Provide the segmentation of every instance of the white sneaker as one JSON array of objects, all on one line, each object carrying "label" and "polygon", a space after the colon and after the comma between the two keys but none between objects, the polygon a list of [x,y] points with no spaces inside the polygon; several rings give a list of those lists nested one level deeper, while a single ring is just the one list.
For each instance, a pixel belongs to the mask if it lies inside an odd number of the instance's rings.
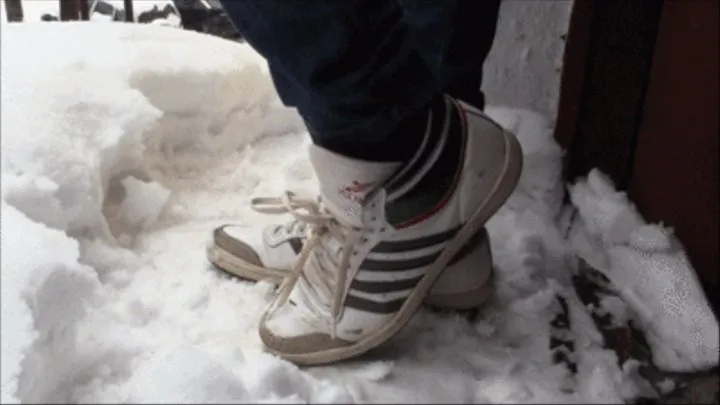
[{"label": "white sneaker", "polygon": [[[265,280],[278,285],[289,275],[291,269],[308,238],[307,223],[295,219],[283,225],[271,225],[263,228],[249,227],[227,224],[214,229],[206,249],[208,260],[220,270],[249,281]],[[479,233],[453,259],[437,281],[424,301],[427,306],[445,310],[465,310],[481,307],[492,295],[494,286],[492,282],[493,266],[490,239],[484,226]]]},{"label": "white sneaker", "polygon": [[292,268],[260,323],[260,338],[270,351],[290,361],[300,364],[325,364],[357,356],[383,343],[399,332],[418,309],[450,262],[504,203],[518,183],[522,165],[522,153],[517,140],[477,109],[447,97],[433,107],[429,117],[428,130],[416,155],[408,164],[368,162],[348,158],[316,146],[310,147],[310,158],[319,182],[322,205],[312,200],[298,199],[288,192],[282,199],[261,201],[266,204],[277,203],[271,210],[283,209],[301,221],[309,224],[309,237]]}]

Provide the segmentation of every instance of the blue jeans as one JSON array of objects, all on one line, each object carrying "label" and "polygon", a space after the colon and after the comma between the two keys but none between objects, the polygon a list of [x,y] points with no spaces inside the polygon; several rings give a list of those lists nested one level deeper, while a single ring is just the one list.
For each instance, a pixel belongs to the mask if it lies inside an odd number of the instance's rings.
[{"label": "blue jeans", "polygon": [[484,100],[480,88],[483,64],[493,40],[500,0],[222,0],[223,5],[240,32],[251,45],[268,60],[275,86],[284,104],[296,108],[308,126],[313,142],[341,154],[368,160],[402,160],[410,157],[421,140],[427,112],[431,102],[444,92],[483,108]]}]

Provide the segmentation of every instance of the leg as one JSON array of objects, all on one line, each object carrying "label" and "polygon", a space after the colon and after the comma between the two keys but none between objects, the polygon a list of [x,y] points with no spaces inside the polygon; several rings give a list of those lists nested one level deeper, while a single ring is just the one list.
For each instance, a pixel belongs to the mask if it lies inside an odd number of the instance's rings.
[{"label": "leg", "polygon": [[397,0],[405,11],[404,18],[415,38],[415,42],[423,57],[432,70],[443,91],[480,109],[484,108],[485,100],[480,88],[482,80],[483,65],[492,45],[495,33],[501,0],[453,0],[437,1]]},{"label": "leg", "polygon": [[227,0],[222,3],[246,40],[268,60],[277,90],[285,105],[296,107],[308,126],[315,144],[345,155],[368,160],[405,160],[411,156],[420,141],[422,129],[416,116],[425,114],[432,97],[437,93],[430,69],[417,51],[405,25],[401,23],[403,13],[398,3],[391,1],[342,0],[338,1],[306,0]]},{"label": "leg", "polygon": [[[440,276],[450,267],[469,256],[483,237],[483,224],[500,208],[517,184],[523,159],[516,138],[505,132],[477,109],[440,94],[438,75],[413,48],[414,37],[396,9],[398,3],[315,1],[285,3],[260,12],[259,3],[266,6],[269,0],[245,1],[256,14],[243,16],[257,27],[238,25],[248,41],[269,57],[277,87],[285,92],[285,103],[296,105],[310,127],[315,144],[310,147],[310,159],[318,179],[322,201],[299,199],[289,192],[281,198],[258,201],[271,213],[283,208],[309,229],[306,238],[287,243],[298,252],[295,263],[260,323],[260,338],[270,351],[301,364],[322,364],[357,356],[382,343],[400,331],[420,305],[438,286],[443,296],[449,291]],[[286,239],[279,228],[267,230],[260,239],[263,250]],[[491,275],[487,269],[477,277],[476,294],[488,297]],[[296,47],[278,47],[283,30],[294,26]],[[319,17],[306,19],[281,8],[288,5],[312,8],[301,13]],[[395,141],[399,150],[388,149]],[[301,66],[310,59],[310,68]],[[359,158],[364,152],[372,157]]]},{"label": "leg", "polygon": [[[478,108],[483,109],[483,97],[479,90],[482,74],[483,61],[489,50],[495,29],[499,0],[449,0],[435,1],[399,0],[395,3],[376,1],[394,21],[400,16],[396,6],[401,6],[402,22],[407,26],[414,45],[429,68],[437,85],[453,96],[468,102]],[[229,224],[215,229],[207,249],[208,258],[219,269],[248,280],[270,280],[278,284],[287,276],[300,251],[300,247],[308,240],[300,221],[293,221],[285,225],[273,225],[264,230],[266,234],[273,234],[274,241],[282,243],[266,244],[263,238],[249,238],[247,229]],[[447,309],[463,309],[479,306],[484,300],[483,294],[474,294],[479,279],[485,281],[482,275],[491,272],[492,260],[488,237],[483,237],[474,247],[474,253],[450,266],[426,301]],[[289,69],[274,69],[278,89],[286,104],[299,105],[298,100],[304,92],[298,81],[289,80],[283,73]],[[260,20],[246,10],[241,12],[240,8],[249,6],[232,0],[230,6],[236,17],[245,17],[239,24],[250,18],[256,23]],[[308,5],[329,6],[320,2],[298,2],[306,7],[300,9],[315,16],[322,15]],[[306,42],[305,47],[318,47],[322,44]],[[337,40],[338,35],[327,35],[331,41]],[[475,270],[470,274],[464,271],[469,267]],[[255,39],[266,45],[266,38]],[[340,31],[347,30],[348,26],[339,26]],[[256,230],[256,235],[262,235],[263,230]],[[323,84],[319,77],[315,86]],[[308,18],[303,25],[312,24]],[[347,1],[348,6],[359,7]],[[297,12],[296,18],[305,18]],[[461,297],[472,296],[470,300]],[[265,27],[262,35],[267,35]],[[320,52],[310,52],[314,56]],[[277,60],[283,55],[275,55]]]}]

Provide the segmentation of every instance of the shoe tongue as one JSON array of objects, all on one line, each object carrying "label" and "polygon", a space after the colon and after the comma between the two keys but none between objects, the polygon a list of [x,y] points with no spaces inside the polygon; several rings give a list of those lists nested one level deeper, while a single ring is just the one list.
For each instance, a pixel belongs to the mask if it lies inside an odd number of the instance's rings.
[{"label": "shoe tongue", "polygon": [[312,144],[309,153],[311,163],[318,179],[320,192],[324,205],[340,222],[354,226],[362,226],[361,209],[362,201],[369,192],[378,186],[400,168],[401,163],[389,162],[373,162],[354,159],[343,156]]}]

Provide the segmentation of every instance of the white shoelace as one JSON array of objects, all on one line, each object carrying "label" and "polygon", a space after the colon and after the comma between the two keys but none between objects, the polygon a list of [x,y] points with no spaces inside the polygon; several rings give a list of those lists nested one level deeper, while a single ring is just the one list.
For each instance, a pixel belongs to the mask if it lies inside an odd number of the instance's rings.
[{"label": "white shoelace", "polygon": [[294,236],[305,236],[307,229],[307,223],[296,218],[294,218],[287,223],[283,225],[276,225],[273,230],[274,234],[284,233],[285,235]]},{"label": "white shoelace", "polygon": [[[294,193],[287,191],[280,197],[259,197],[251,200],[251,207],[260,213],[275,214],[291,213],[295,220],[289,224],[298,223],[310,225],[310,235],[291,270],[290,274],[281,284],[272,312],[287,302],[294,287],[303,278],[299,286],[306,305],[315,315],[330,320],[332,338],[336,337],[336,325],[339,319],[343,305],[351,255],[355,244],[360,239],[361,229],[342,224],[316,200],[297,197]],[[334,248],[333,240],[340,242],[340,248]]]}]

